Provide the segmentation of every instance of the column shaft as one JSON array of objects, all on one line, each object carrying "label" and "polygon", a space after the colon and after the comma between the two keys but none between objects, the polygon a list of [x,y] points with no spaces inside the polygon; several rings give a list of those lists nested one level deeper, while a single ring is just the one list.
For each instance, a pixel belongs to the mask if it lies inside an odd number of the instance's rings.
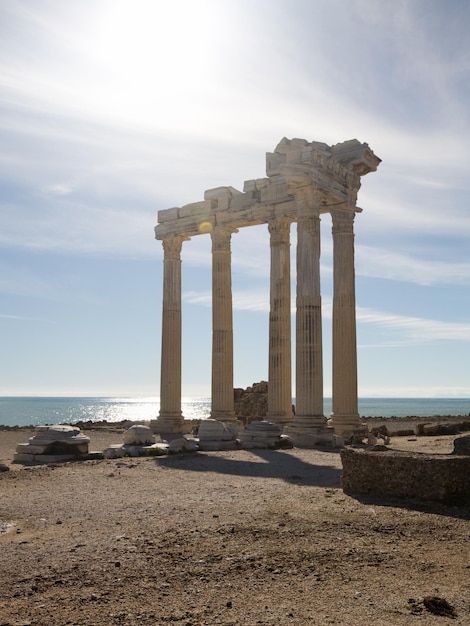
[{"label": "column shaft", "polygon": [[161,360],[160,395],[160,411],[158,421],[164,421],[169,427],[176,426],[183,421],[181,409],[181,363],[182,329],[181,284],[181,252],[183,237],[175,236],[162,240],[164,255],[163,288],[162,333]]},{"label": "column shaft", "polygon": [[236,421],[234,409],[233,362],[233,321],[231,275],[231,251],[230,247],[231,235],[236,229],[218,226],[212,230],[212,309],[213,331],[212,354],[212,381],[211,418],[223,421]]},{"label": "column shaft", "polygon": [[271,259],[270,286],[269,346],[268,403],[267,420],[284,425],[292,421],[291,324],[290,259],[290,230],[291,218],[277,218],[269,223]]},{"label": "column shaft", "polygon": [[319,194],[313,194],[298,205],[297,228],[297,293],[296,306],[297,310],[296,321],[296,423],[306,419],[311,424],[325,425],[326,419],[323,414],[322,326],[320,280],[320,220],[319,216],[320,202]]},{"label": "column shaft", "polygon": [[348,210],[335,209],[331,212],[333,226],[332,230],[334,251],[333,304],[332,397],[332,422],[336,433],[345,436],[352,435],[354,430],[361,425],[358,410],[357,375],[356,314],[355,288],[354,247],[354,232],[353,228],[355,215],[354,209]]}]

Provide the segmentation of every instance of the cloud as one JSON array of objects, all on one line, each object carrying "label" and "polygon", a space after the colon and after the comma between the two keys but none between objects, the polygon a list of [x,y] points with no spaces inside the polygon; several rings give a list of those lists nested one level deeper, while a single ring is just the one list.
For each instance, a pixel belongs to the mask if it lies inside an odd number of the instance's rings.
[{"label": "cloud", "polygon": [[356,273],[361,276],[386,279],[428,286],[435,285],[451,285],[470,286],[470,262],[465,261],[459,262],[448,262],[444,260],[423,259],[401,252],[370,246],[361,245],[356,251]]},{"label": "cloud", "polygon": [[35,317],[30,316],[16,315],[4,314],[0,313],[0,319],[4,320],[21,321],[45,321],[45,320]]},{"label": "cloud", "polygon": [[[252,291],[234,291],[232,296],[233,304],[233,311],[269,312],[269,292],[263,292],[258,290]],[[203,306],[207,308],[212,308],[212,296],[211,292],[205,291],[200,292],[190,291],[183,292],[183,301],[189,304],[194,304]]]},{"label": "cloud", "polygon": [[[357,322],[362,324],[375,326],[385,330],[399,333],[400,335],[395,344],[391,341],[387,341],[386,345],[410,345],[412,343],[427,343],[439,341],[470,341],[470,323],[447,322],[419,317],[397,315],[368,308],[357,307]],[[384,344],[377,343],[372,346],[361,346],[364,347],[383,347]]]},{"label": "cloud", "polygon": [[[438,341],[470,341],[470,323],[449,322],[412,316],[406,316],[364,307],[356,307],[356,314],[357,323],[366,326],[372,326],[387,332],[388,339],[384,341],[377,341],[370,345],[362,344],[361,347],[385,347],[409,345],[413,343],[426,343]],[[269,313],[269,292],[257,290],[241,290],[233,292],[233,311],[252,311]],[[185,291],[183,295],[184,302],[203,306],[208,308],[212,307],[212,297],[210,291]],[[322,297],[322,314],[324,319],[332,319],[332,299],[328,297]],[[293,298],[291,304],[292,315],[295,315],[295,299]],[[400,334],[396,339],[394,333]]]}]

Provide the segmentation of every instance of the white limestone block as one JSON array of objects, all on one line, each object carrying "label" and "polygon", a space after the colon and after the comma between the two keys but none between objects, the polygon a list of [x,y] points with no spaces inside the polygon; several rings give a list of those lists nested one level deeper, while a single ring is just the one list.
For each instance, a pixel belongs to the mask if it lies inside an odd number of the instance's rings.
[{"label": "white limestone block", "polygon": [[46,451],[49,444],[43,445],[36,445],[29,443],[21,443],[16,445],[16,452],[20,454],[42,454]]},{"label": "white limestone block", "polygon": [[274,435],[281,435],[282,429],[278,424],[264,420],[254,420],[248,424],[244,429],[250,431],[254,431],[257,433],[262,433]]},{"label": "white limestone block", "polygon": [[75,445],[82,443],[89,443],[90,439],[80,431],[78,427],[63,425],[54,425],[50,426],[38,427],[37,432],[34,436],[29,439],[30,444],[43,444],[55,442],[70,443]]},{"label": "white limestone block", "polygon": [[169,442],[169,450],[171,453],[188,452],[193,452],[198,450],[198,446],[197,442],[193,439],[189,439],[184,437],[180,438],[176,438]]},{"label": "white limestone block", "polygon": [[235,429],[231,429],[227,424],[214,419],[207,419],[201,421],[198,432],[199,438],[201,440],[228,441],[236,439],[237,435]]},{"label": "white limestone block", "polygon": [[149,426],[141,425],[133,425],[125,432],[123,436],[124,444],[129,445],[151,445],[155,443],[155,437],[152,430]]}]

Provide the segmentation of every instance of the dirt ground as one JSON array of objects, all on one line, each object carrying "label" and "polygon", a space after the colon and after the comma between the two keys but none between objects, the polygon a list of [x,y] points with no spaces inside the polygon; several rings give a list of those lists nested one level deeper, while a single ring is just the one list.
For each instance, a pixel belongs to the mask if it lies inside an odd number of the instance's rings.
[{"label": "dirt ground", "polygon": [[[0,474],[0,626],[35,626],[158,625],[199,626],[344,624],[349,625],[470,624],[470,509],[412,502],[364,501],[345,495],[341,489],[341,461],[338,451],[296,449],[210,452],[152,458],[101,460],[28,467],[10,463],[17,442],[26,442],[31,433],[24,431],[0,431],[0,460],[11,469]],[[452,451],[454,436],[393,437],[389,447],[444,453]],[[123,440],[119,433],[89,430],[92,451]],[[445,599],[454,609],[455,617],[435,614],[430,595]]]}]

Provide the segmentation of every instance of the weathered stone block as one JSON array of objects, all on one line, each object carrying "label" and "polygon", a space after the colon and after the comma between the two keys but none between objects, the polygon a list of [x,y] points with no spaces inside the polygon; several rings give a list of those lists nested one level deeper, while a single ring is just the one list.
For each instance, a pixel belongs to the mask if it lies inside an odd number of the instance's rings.
[{"label": "weathered stone block", "polygon": [[470,505],[470,456],[442,455],[434,455],[419,453],[411,453],[386,449],[381,451],[349,448],[341,451],[341,458],[343,466],[342,485],[344,492],[349,494],[385,498],[414,499],[426,501],[437,501],[451,505]]},{"label": "weathered stone block", "polygon": [[454,447],[453,454],[460,455],[470,455],[470,436],[463,436],[455,439],[454,442]]},{"label": "weathered stone block", "polygon": [[135,445],[152,445],[155,441],[155,436],[153,433],[152,429],[148,426],[138,424],[132,426],[124,433],[123,438],[124,444]]}]

